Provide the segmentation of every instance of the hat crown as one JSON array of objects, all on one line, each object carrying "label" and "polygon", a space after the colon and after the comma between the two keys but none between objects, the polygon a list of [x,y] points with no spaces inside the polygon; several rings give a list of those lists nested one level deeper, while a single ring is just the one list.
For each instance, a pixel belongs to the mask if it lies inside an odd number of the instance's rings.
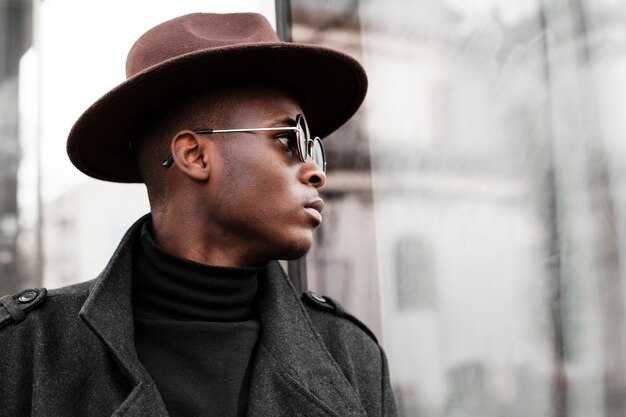
[{"label": "hat crown", "polygon": [[265,17],[256,13],[233,13],[227,14],[205,13],[193,13],[169,20],[149,30],[136,41],[129,52],[126,63],[126,76],[129,78],[151,67],[176,58],[196,52],[247,44],[270,43],[280,42],[279,38]]}]

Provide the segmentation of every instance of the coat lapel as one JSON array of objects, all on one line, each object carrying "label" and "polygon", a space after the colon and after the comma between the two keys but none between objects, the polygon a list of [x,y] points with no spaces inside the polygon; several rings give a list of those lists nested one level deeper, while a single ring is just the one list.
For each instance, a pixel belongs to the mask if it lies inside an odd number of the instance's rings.
[{"label": "coat lapel", "polygon": [[261,333],[252,372],[248,410],[248,416],[286,415],[293,416],[304,415],[308,417],[321,416],[365,416],[365,412],[355,392],[315,331],[313,325],[287,277],[277,262],[270,262],[267,275],[259,287],[259,306],[261,325]]},{"label": "coat lapel", "polygon": [[95,285],[80,311],[79,315],[108,349],[116,361],[130,378],[133,388],[129,395],[113,415],[136,416],[149,414],[153,416],[168,416],[167,412],[163,402],[153,381],[138,359],[134,343],[134,330],[132,306],[132,261],[133,245],[141,226],[149,215],[137,221],[128,231],[107,266],[97,279]]}]

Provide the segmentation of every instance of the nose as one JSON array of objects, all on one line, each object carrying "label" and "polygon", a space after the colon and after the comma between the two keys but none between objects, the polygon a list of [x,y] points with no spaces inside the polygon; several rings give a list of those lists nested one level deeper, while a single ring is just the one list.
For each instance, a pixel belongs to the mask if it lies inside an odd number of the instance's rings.
[{"label": "nose", "polygon": [[300,180],[305,184],[314,186],[315,188],[319,188],[323,186],[326,180],[326,175],[322,168],[318,166],[315,162],[313,162],[312,158],[308,158],[306,162],[301,164],[301,167],[299,172]]}]

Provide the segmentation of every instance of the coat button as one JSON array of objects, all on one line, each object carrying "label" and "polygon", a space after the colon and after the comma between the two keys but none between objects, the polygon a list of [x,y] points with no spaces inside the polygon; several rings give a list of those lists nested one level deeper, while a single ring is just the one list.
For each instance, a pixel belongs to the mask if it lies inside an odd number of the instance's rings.
[{"label": "coat button", "polygon": [[321,303],[326,303],[327,301],[324,297],[315,293],[311,292],[311,297],[315,299],[317,301]]},{"label": "coat button", "polygon": [[27,303],[32,301],[37,297],[37,293],[34,291],[29,291],[19,296],[18,301],[22,303]]}]

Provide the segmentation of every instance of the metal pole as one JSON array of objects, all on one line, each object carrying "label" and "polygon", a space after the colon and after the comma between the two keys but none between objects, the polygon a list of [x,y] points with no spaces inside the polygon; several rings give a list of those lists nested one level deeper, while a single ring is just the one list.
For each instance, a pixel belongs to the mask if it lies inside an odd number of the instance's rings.
[{"label": "metal pole", "polygon": [[291,24],[292,20],[291,11],[291,4],[290,0],[275,0],[276,18],[276,25],[277,33],[279,37],[282,41],[288,42],[292,42],[291,29]]},{"label": "metal pole", "polygon": [[42,168],[41,170],[42,154],[41,148],[42,144],[41,137],[42,130],[41,125],[41,107],[42,96],[41,92],[42,84],[42,65],[41,38],[40,27],[41,29],[40,14],[41,0],[32,0],[32,29],[32,43],[37,55],[37,94],[36,117],[36,199],[37,209],[36,234],[35,243],[36,247],[35,254],[34,286],[41,286],[43,281],[44,260],[43,237],[43,225],[44,221],[43,216],[42,187]]}]

